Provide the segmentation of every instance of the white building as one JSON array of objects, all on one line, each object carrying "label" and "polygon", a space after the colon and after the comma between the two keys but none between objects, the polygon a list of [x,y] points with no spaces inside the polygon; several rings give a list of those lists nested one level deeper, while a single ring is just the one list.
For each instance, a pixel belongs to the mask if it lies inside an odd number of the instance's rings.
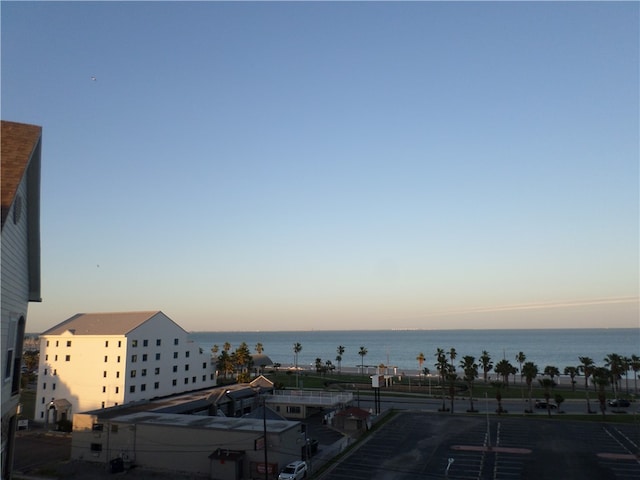
[{"label": "white building", "polygon": [[103,313],[77,314],[40,335],[40,359],[36,401],[36,419],[52,426],[59,420],[70,420],[73,414],[215,386],[216,380],[215,364],[209,352],[205,352],[195,343],[189,340],[187,332],[160,311],[147,312]]},{"label": "white building", "polygon": [[13,460],[14,434],[17,426],[23,340],[26,323],[28,302],[41,302],[40,283],[40,195],[41,141],[42,129],[38,126],[1,121],[1,174],[1,320],[1,353],[0,357],[1,387],[1,479],[10,479]]}]

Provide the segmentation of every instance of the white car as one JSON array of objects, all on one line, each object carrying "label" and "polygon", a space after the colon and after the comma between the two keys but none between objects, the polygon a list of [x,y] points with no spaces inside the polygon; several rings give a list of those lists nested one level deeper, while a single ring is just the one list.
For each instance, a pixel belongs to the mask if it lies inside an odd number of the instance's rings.
[{"label": "white car", "polygon": [[287,465],[278,476],[278,480],[298,480],[306,478],[307,474],[307,465],[305,461],[296,461]]}]

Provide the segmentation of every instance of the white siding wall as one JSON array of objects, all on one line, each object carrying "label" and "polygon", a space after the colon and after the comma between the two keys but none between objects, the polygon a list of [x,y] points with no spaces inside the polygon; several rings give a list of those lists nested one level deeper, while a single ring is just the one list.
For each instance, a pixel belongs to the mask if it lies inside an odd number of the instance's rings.
[{"label": "white siding wall", "polygon": [[[16,342],[17,322],[20,317],[27,318],[27,311],[29,291],[27,237],[27,206],[26,183],[23,179],[17,192],[22,198],[22,207],[18,223],[14,225],[14,207],[9,210],[1,236],[1,269],[2,273],[1,292],[1,334],[0,381],[2,385],[1,393],[2,401],[2,416],[14,414],[18,400],[18,395],[11,396],[13,370],[10,364],[7,377],[7,359],[8,351],[13,349],[13,357],[22,353],[15,351]],[[6,438],[3,434],[3,443]]]},{"label": "white siding wall", "polygon": [[[128,369],[125,402],[147,399],[215,386],[216,382],[215,369],[210,360],[212,356],[207,352],[201,352],[198,344],[188,341],[188,334],[172,320],[161,313],[127,335],[128,347]],[[136,355],[136,363],[132,362],[132,355]],[[135,377],[130,376],[135,369]],[[147,360],[143,361],[146,353]],[[137,342],[137,347],[132,346]],[[159,339],[161,345],[157,345]],[[142,374],[146,369],[146,375]]]},{"label": "white siding wall", "polygon": [[208,352],[200,352],[199,345],[188,341],[188,334],[168,317],[160,313],[125,336],[109,336],[75,335],[69,332],[62,335],[41,336],[39,375],[36,402],[36,421],[45,421],[49,402],[53,399],[65,399],[72,404],[72,414],[158,397],[216,386],[215,369]]},{"label": "white siding wall", "polygon": [[37,389],[35,421],[46,421],[46,410],[51,399],[67,399],[72,405],[71,414],[78,412],[124,404],[126,361],[126,338],[122,336],[96,336],[76,335],[66,332],[62,335],[45,336],[41,337],[39,373]]}]

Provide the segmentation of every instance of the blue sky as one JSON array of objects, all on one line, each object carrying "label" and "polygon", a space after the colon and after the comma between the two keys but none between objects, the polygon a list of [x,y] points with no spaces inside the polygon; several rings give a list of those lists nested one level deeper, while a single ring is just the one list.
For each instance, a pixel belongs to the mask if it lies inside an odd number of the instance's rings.
[{"label": "blue sky", "polygon": [[42,210],[42,303],[30,306],[28,331],[41,331],[78,312],[160,309],[188,330],[247,330],[419,328],[638,327],[639,247],[639,3],[216,3],[112,3],[2,2],[2,119],[43,125]]}]

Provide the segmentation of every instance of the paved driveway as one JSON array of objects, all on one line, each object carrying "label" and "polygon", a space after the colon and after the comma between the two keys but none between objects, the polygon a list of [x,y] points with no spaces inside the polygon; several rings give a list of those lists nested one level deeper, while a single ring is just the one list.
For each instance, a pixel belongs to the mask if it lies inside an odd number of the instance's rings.
[{"label": "paved driveway", "polygon": [[592,422],[577,422],[503,417],[490,419],[490,436],[484,417],[453,416],[420,412],[403,412],[398,414],[330,472],[323,476],[322,480],[401,480],[434,478],[483,479],[585,479],[602,480],[609,479],[640,480],[640,460],[637,456],[640,449],[640,433],[638,425],[617,425]]}]

